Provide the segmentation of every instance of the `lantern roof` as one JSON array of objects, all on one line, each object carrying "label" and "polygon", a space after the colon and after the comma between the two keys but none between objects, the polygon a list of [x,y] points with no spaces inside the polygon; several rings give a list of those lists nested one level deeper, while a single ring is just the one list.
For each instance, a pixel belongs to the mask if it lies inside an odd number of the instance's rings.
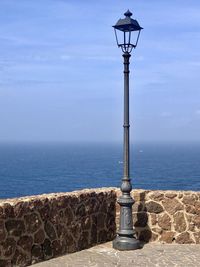
[{"label": "lantern roof", "polygon": [[138,24],[140,23],[136,22],[138,21],[131,18],[132,14],[128,9],[127,12],[124,13],[125,17],[124,19],[119,19],[117,23],[113,26],[114,28],[124,32],[137,31],[141,31],[139,30],[144,29]]}]

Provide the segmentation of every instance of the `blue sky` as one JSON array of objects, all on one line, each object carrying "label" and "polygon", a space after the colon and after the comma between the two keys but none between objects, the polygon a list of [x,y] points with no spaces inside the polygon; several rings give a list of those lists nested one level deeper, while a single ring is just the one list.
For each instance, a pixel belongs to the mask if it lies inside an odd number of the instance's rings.
[{"label": "blue sky", "polygon": [[122,142],[123,106],[123,68],[121,52],[116,45],[112,27],[128,8],[132,11],[133,15],[144,28],[137,49],[133,51],[131,59],[131,71],[130,84],[131,140],[139,142],[146,141],[151,142],[160,141],[164,142],[179,141],[200,141],[200,49],[200,2],[194,0],[144,1],[123,1],[115,0],[107,1],[35,0],[0,0],[0,7],[0,138],[0,142],[22,141],[111,142]]}]

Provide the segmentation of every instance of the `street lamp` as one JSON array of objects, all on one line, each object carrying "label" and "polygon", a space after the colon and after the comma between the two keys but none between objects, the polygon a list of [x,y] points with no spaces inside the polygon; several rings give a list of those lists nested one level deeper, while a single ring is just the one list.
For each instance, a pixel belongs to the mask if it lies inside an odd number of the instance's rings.
[{"label": "street lamp", "polygon": [[132,211],[132,206],[134,203],[134,201],[130,194],[132,188],[131,181],[129,173],[130,169],[129,164],[129,152],[130,148],[129,139],[129,82],[129,60],[131,56],[131,52],[133,48],[135,49],[138,43],[140,32],[143,28],[139,25],[137,21],[131,18],[132,14],[129,10],[125,13],[124,12],[125,18],[123,19],[119,19],[114,28],[117,44],[121,48],[123,53],[124,63],[124,126],[123,124],[124,130],[124,172],[122,180],[121,190],[122,194],[117,201],[120,206],[120,220],[119,229],[116,237],[113,241],[113,248],[120,250],[132,250],[137,249],[141,247],[140,242],[135,237],[135,232],[133,228]]}]

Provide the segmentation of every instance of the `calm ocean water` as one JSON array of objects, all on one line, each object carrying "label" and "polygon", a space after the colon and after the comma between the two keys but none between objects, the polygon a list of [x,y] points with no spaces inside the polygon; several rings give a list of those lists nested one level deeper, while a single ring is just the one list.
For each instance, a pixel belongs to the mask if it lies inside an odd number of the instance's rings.
[{"label": "calm ocean water", "polygon": [[[89,188],[109,186],[120,186],[123,169],[122,146],[111,144],[88,145],[50,144],[0,144],[0,198],[6,198],[45,193],[70,191],[85,188]],[[134,188],[153,189],[197,190],[200,190],[200,145],[160,145],[155,145],[140,144],[131,147],[131,175]]]}]

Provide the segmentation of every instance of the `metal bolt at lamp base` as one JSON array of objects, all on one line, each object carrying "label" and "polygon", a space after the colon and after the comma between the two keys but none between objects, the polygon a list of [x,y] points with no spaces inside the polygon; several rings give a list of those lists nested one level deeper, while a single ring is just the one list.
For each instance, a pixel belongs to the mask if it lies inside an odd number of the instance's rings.
[{"label": "metal bolt at lamp base", "polygon": [[[122,194],[117,201],[120,206],[120,216],[119,229],[116,237],[113,241],[113,248],[120,250],[133,250],[141,248],[141,244],[135,237],[135,231],[133,227],[132,210],[132,205],[134,204],[134,200],[131,196],[131,192],[132,188],[130,176],[130,154],[129,131],[130,126],[129,123],[129,61],[131,56],[131,52],[133,48],[135,49],[138,43],[140,32],[143,28],[139,24],[137,21],[131,18],[132,14],[129,10],[124,14],[126,18],[118,20],[118,21],[114,27],[117,44],[121,48],[123,53],[124,63],[124,126],[123,124],[124,130],[124,168],[121,189]],[[121,39],[117,36],[117,30],[122,34]],[[134,43],[130,40],[135,34],[135,41]]]}]

